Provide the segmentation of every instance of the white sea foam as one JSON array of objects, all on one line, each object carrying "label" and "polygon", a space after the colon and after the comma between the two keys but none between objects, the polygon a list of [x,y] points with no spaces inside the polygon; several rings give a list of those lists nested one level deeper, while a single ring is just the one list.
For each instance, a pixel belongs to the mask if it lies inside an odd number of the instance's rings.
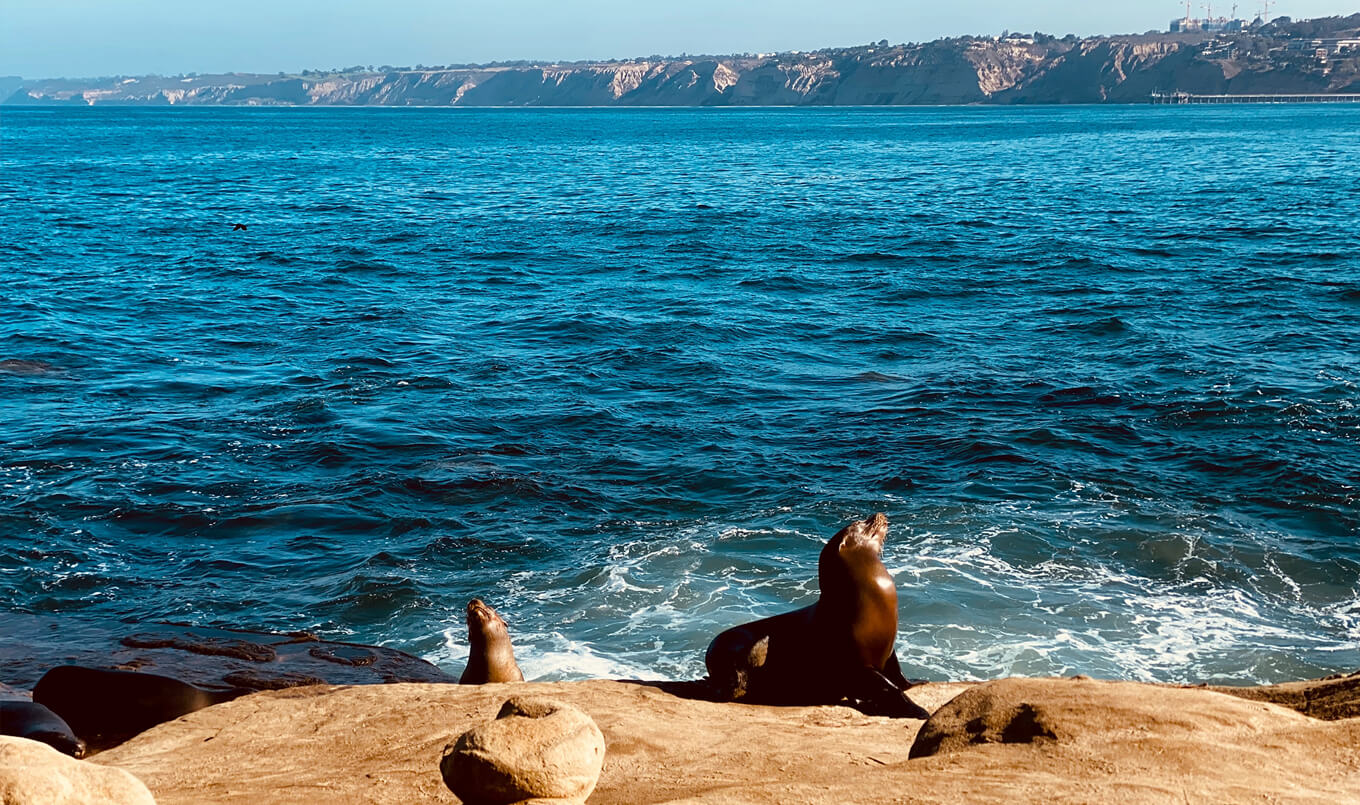
[{"label": "white sea foam", "polygon": [[[900,604],[898,654],[908,676],[957,679],[1084,673],[1099,677],[1165,681],[1267,681],[1310,671],[1308,662],[1287,659],[1302,652],[1319,665],[1337,654],[1360,656],[1360,598],[1319,606],[1271,553],[1281,536],[1260,534],[1256,543],[1215,541],[1194,512],[1175,514],[1178,530],[1158,522],[1154,537],[1139,543],[1137,533],[1118,529],[1103,491],[1073,487],[1071,511],[1035,512],[1026,504],[985,512],[980,521],[932,523],[929,528],[899,516],[885,558],[898,583]],[[682,679],[703,676],[703,650],[714,635],[731,626],[816,601],[816,558],[826,535],[789,529],[745,529],[637,523],[638,537],[599,547],[597,565],[510,573],[499,580],[495,598],[511,627],[520,664],[529,678],[549,680],[593,677]],[[467,654],[462,627],[445,631],[441,663],[460,668]],[[1075,534],[1066,542],[1053,534]]]},{"label": "white sea foam", "polygon": [[595,678],[655,679],[656,672],[646,663],[633,663],[623,657],[603,655],[587,644],[567,638],[559,632],[553,632],[534,641],[533,651],[526,651],[518,662],[528,681],[545,680]]}]

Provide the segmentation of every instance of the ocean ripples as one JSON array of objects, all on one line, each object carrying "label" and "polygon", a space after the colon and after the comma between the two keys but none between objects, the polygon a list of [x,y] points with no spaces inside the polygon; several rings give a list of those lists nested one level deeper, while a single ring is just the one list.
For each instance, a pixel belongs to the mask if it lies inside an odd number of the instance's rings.
[{"label": "ocean ripples", "polygon": [[[1258,109],[851,110],[406,113],[229,109],[9,111],[0,133],[0,248],[11,274],[0,308],[0,607],[319,632],[411,649],[457,670],[466,654],[462,607],[479,595],[506,616],[530,678],[697,676],[708,639],[723,627],[814,601],[817,550],[844,522],[882,509],[893,521],[886,558],[902,588],[901,657],[909,675],[952,678],[1065,673],[1177,681],[1274,681],[1360,667],[1360,261],[1360,198],[1323,175],[1280,177],[1297,151],[1317,146],[1355,155],[1356,109],[1295,107]],[[1170,147],[1213,168],[1181,172],[1165,162]],[[1083,148],[1056,148],[1051,127],[1078,132]],[[213,136],[173,138],[190,117]],[[356,113],[371,136],[352,139]]]}]

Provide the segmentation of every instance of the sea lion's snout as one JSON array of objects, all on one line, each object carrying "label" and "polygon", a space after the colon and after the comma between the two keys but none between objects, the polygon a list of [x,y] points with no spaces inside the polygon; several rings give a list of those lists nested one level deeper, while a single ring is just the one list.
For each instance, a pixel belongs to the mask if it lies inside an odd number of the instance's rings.
[{"label": "sea lion's snout", "polygon": [[59,732],[41,732],[25,736],[25,737],[45,743],[76,759],[83,759],[87,752],[87,743],[82,739]]},{"label": "sea lion's snout", "polygon": [[841,548],[854,548],[866,546],[880,552],[886,537],[888,526],[888,521],[886,515],[880,512],[873,515],[863,520],[852,523],[841,532],[842,539]]},{"label": "sea lion's snout", "polygon": [[473,599],[468,603],[466,613],[470,631],[475,632],[497,622],[503,622],[495,609],[486,604],[480,599]]}]

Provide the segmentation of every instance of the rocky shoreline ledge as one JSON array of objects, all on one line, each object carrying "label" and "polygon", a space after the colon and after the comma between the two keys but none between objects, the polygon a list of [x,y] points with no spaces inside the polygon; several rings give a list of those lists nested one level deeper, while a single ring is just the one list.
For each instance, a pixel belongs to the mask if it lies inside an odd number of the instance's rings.
[{"label": "rocky shoreline ledge", "polygon": [[1181,686],[1071,678],[926,683],[910,686],[910,697],[929,718],[887,717],[842,705],[774,706],[712,701],[712,683],[617,681],[463,684],[432,664],[393,648],[324,641],[314,635],[0,614],[0,680],[0,728],[0,801],[16,805],[106,803],[460,802],[499,803],[530,801],[497,788],[567,793],[534,802],[653,803],[922,802],[1360,802],[1360,672],[1267,687]]},{"label": "rocky shoreline ledge", "polygon": [[[912,689],[913,698],[933,713],[928,721],[871,717],[846,707],[767,707],[688,699],[667,684],[614,681],[472,685],[413,683],[377,685],[314,685],[250,694],[165,723],[80,763],[128,772],[144,783],[159,803],[458,802],[440,776],[440,757],[461,733],[493,718],[510,697],[544,697],[576,707],[597,722],[608,750],[591,803],[986,802],[1360,802],[1360,674],[1302,683],[1244,689],[1167,686],[1086,679],[1006,679],[982,683],[929,683]],[[1294,704],[1324,717],[1314,718],[1285,705]]]}]

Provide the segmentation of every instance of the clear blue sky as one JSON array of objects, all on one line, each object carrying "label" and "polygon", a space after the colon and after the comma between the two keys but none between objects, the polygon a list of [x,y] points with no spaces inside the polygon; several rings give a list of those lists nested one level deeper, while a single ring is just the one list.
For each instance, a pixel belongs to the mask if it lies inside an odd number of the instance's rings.
[{"label": "clear blue sky", "polygon": [[[1184,13],[1184,4],[1169,0],[1129,0],[1117,4],[1082,0],[815,0],[491,0],[221,0],[0,0],[0,75],[42,77],[227,71],[268,72],[373,64],[415,65],[518,59],[602,59],[664,54],[799,50],[876,41],[923,41],[949,35],[999,33],[1002,29],[1084,35],[1164,29],[1169,20]],[[1315,17],[1360,12],[1359,0],[1280,0],[1270,16]],[[1248,0],[1239,5],[1239,16],[1251,18],[1260,7],[1259,0]],[[1230,13],[1231,1],[1214,4],[1214,16]],[[1195,16],[1204,16],[1203,0],[1195,0]]]}]

